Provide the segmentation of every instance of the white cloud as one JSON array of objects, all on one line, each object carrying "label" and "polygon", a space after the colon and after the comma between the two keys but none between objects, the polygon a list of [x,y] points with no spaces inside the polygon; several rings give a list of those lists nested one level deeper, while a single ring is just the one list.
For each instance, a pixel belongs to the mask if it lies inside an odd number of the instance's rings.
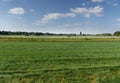
[{"label": "white cloud", "polygon": [[70,9],[73,13],[80,14],[84,16],[84,17],[88,17],[88,18],[92,15],[99,16],[103,16],[103,9],[105,8],[98,6],[97,6],[93,8],[92,7],[90,8],[80,8]]},{"label": "white cloud", "polygon": [[87,4],[83,3],[82,2],[82,6],[85,6]]},{"label": "white cloud", "polygon": [[117,18],[117,21],[120,22],[120,18]]},{"label": "white cloud", "polygon": [[113,6],[118,6],[118,3],[114,3]]},{"label": "white cloud", "polygon": [[13,8],[9,10],[8,13],[18,15],[26,13],[24,12],[26,11],[22,8]]},{"label": "white cloud", "polygon": [[81,13],[79,14],[86,13],[88,12],[88,9],[86,8],[76,8],[74,9],[70,9],[72,12],[77,13]]},{"label": "white cloud", "polygon": [[83,24],[79,23],[75,23],[73,24],[66,24],[62,26],[64,27],[79,27]]},{"label": "white cloud", "polygon": [[111,6],[116,6],[114,7],[118,6],[118,4],[117,0],[107,0],[106,3]]},{"label": "white cloud", "polygon": [[49,21],[58,19],[68,17],[75,17],[77,15],[73,13],[60,14],[62,13],[48,13],[47,15],[43,15],[45,16],[41,19],[43,20],[39,20],[31,24],[33,25],[40,26],[42,24],[50,22]]},{"label": "white cloud", "polygon": [[84,17],[89,18],[91,17],[91,14],[87,13],[86,14],[85,12]]},{"label": "white cloud", "polygon": [[103,7],[97,6],[93,8],[91,8],[89,9],[89,13],[93,14],[97,16],[102,16],[103,11]]},{"label": "white cloud", "polygon": [[49,13],[45,15],[44,15],[42,19],[37,21],[31,24],[39,26],[40,25],[44,23],[48,23],[49,21],[58,19],[68,17],[75,17],[75,16],[80,14],[81,15],[87,18],[90,18],[92,16],[90,15],[99,16],[103,16],[103,12],[104,8],[100,6],[96,6],[96,7],[91,8],[93,7],[87,8],[82,7],[84,8],[80,8],[70,9],[70,13]]},{"label": "white cloud", "polygon": [[65,17],[73,17],[77,16],[73,13],[68,13],[64,14],[58,13],[48,13],[47,15],[43,15],[45,16],[43,17],[41,22],[43,23],[47,23],[48,21],[57,19]]},{"label": "white cloud", "polygon": [[103,2],[105,0],[90,0],[93,2]]},{"label": "white cloud", "polygon": [[120,24],[118,24],[117,25],[120,29]]}]

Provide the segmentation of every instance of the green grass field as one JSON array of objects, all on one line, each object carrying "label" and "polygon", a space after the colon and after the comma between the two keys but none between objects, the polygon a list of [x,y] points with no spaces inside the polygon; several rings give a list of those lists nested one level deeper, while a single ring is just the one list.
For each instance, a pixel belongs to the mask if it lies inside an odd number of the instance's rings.
[{"label": "green grass field", "polygon": [[[119,38],[116,39],[112,38],[111,40],[102,38],[102,40],[98,38],[98,40],[94,41],[92,40],[96,40],[94,38],[82,39],[73,38],[69,39],[61,39],[56,40],[56,38],[51,39],[47,41],[47,37],[43,42],[43,39],[36,38],[31,39],[27,38],[26,39],[14,38],[9,39],[5,38],[0,38],[0,83],[119,83],[120,81],[120,45]],[[66,40],[70,40],[67,43]],[[112,41],[114,42],[109,42]]]}]

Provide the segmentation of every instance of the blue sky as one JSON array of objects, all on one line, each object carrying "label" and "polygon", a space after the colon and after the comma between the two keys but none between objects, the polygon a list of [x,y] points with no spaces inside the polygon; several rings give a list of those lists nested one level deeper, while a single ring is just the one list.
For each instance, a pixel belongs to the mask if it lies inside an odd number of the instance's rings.
[{"label": "blue sky", "polygon": [[38,32],[42,32],[61,33],[77,33],[81,32],[86,33],[109,33],[113,33],[116,31],[120,30],[120,0],[0,0],[0,30],[13,31],[26,31],[33,32],[31,31]]}]

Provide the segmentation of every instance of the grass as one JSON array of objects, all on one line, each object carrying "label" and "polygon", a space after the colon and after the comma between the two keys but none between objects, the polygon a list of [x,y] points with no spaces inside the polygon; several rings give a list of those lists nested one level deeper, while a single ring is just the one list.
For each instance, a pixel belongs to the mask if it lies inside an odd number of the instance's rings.
[{"label": "grass", "polygon": [[[15,39],[1,40],[0,43],[0,83],[119,83],[120,79],[120,42],[111,40],[112,42],[106,41],[105,43],[106,38],[103,43],[103,41],[94,41],[90,42],[89,40],[84,42],[72,41],[67,42],[61,39],[61,41],[60,42],[54,38],[52,38],[56,41],[52,42],[53,41],[48,42],[46,38],[46,41],[41,42],[31,41],[31,37],[29,42],[24,39],[24,41],[17,41],[20,40],[19,38],[14,40]],[[38,37],[37,40],[41,41]],[[95,40],[94,37],[93,40]]]},{"label": "grass", "polygon": [[0,36],[0,41],[14,41],[29,42],[89,42],[87,41],[92,42],[116,42],[120,41],[120,37],[118,36],[114,37],[116,36],[74,36],[70,37],[62,36]]}]

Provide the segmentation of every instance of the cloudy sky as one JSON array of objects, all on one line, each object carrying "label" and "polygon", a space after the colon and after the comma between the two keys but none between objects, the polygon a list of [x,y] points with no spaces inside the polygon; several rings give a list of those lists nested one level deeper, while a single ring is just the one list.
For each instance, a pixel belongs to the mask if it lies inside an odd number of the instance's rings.
[{"label": "cloudy sky", "polygon": [[77,33],[81,32],[86,33],[112,33],[115,31],[116,31],[120,30],[120,0],[0,0],[0,30],[13,31],[29,31],[42,32],[61,33]]}]

